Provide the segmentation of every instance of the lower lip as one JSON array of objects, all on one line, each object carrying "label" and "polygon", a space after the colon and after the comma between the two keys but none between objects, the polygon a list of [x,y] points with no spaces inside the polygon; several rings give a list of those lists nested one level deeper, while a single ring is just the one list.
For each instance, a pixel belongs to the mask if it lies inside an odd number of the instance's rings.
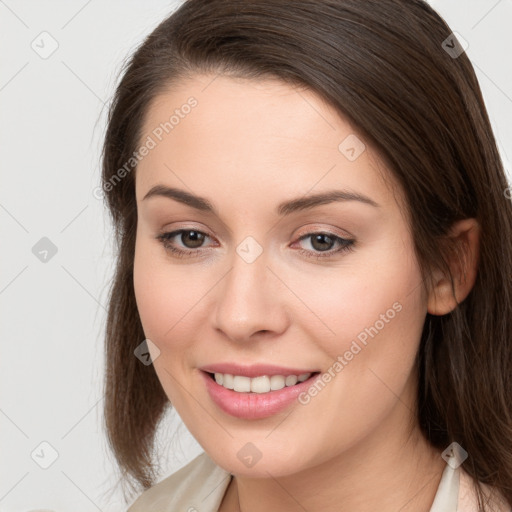
[{"label": "lower lip", "polygon": [[293,386],[285,387],[280,390],[271,391],[267,393],[259,393],[237,392],[223,387],[215,382],[207,372],[200,371],[212,400],[219,408],[229,415],[244,419],[257,419],[269,417],[282,411],[294,402],[300,394],[308,389],[321,374],[319,373],[313,375],[306,380]]}]

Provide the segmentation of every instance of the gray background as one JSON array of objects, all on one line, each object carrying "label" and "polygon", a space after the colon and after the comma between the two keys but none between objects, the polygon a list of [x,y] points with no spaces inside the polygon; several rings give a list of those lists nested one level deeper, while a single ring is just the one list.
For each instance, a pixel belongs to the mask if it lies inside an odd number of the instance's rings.
[{"label": "gray background", "polygon": [[[113,488],[116,482],[113,460],[107,450],[101,422],[103,371],[102,349],[107,291],[113,267],[110,225],[101,201],[95,198],[92,191],[99,185],[99,152],[105,124],[105,113],[122,61],[159,22],[178,5],[169,1],[63,1],[57,2],[0,0],[0,126],[1,168],[0,209],[1,233],[0,302],[1,319],[0,396],[1,467],[0,472],[0,512],[52,509],[60,512],[124,510],[121,493]],[[512,157],[512,72],[510,62],[512,51],[512,0],[447,0],[430,2],[469,44],[467,52],[475,67],[508,174]],[[165,454],[161,478],[174,471],[202,451],[175,413],[171,413],[166,430],[160,433],[159,442]],[[171,434],[177,426],[179,435],[171,441]]]}]

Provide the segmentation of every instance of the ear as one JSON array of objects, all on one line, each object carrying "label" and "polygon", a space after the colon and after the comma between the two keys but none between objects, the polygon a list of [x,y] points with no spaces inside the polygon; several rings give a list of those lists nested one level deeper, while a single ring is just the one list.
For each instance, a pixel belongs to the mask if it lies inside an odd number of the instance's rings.
[{"label": "ear", "polygon": [[434,288],[429,292],[427,309],[429,314],[438,315],[443,315],[450,312],[467,297],[475,282],[478,267],[480,227],[476,219],[468,218],[456,222],[450,230],[449,237],[453,240],[456,250],[451,252],[449,263],[454,282],[455,298],[453,294],[450,279],[439,271],[434,274],[435,283]]}]

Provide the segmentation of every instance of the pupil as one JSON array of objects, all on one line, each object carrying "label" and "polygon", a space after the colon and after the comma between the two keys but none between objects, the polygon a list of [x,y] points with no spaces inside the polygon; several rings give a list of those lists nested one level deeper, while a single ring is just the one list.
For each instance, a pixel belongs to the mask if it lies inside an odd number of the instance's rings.
[{"label": "pupil", "polygon": [[[192,248],[198,247],[202,244],[204,237],[201,233],[194,231],[190,231],[182,233],[182,241],[188,248],[191,244],[185,243],[184,238],[188,238],[192,240],[192,245],[191,243]],[[188,235],[192,235],[193,236],[188,236]]]},{"label": "pupil", "polygon": [[325,245],[325,243],[325,239],[328,239],[327,245],[331,246],[332,245],[332,241],[328,235],[324,234],[319,234],[315,236],[314,236],[312,240],[312,246],[316,249],[321,251],[326,250],[327,250],[331,247],[327,247],[320,245],[320,247],[317,247],[316,244],[318,242],[322,243],[323,240]]}]

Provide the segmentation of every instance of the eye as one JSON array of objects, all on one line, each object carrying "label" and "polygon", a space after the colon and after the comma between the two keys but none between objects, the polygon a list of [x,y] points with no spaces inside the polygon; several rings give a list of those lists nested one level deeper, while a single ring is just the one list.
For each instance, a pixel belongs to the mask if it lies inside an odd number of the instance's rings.
[{"label": "eye", "polygon": [[[307,257],[312,257],[317,259],[331,257],[336,254],[351,250],[354,250],[354,246],[355,240],[349,239],[345,239],[334,234],[326,232],[316,232],[312,233],[309,233],[299,238],[299,242],[310,238],[310,244],[314,251],[303,249],[296,249],[302,254]],[[339,246],[336,250],[331,250],[336,244]]]},{"label": "eye", "polygon": [[[211,238],[203,232],[193,229],[181,229],[170,232],[160,234],[155,237],[161,242],[164,248],[178,257],[182,257],[193,256],[202,251],[194,250],[201,247],[206,238]],[[176,246],[174,240],[177,236],[185,248],[185,249]]]},{"label": "eye", "polygon": [[[205,233],[194,229],[181,229],[170,232],[162,233],[156,236],[156,239],[160,241],[166,250],[173,254],[176,257],[180,258],[196,256],[205,251],[202,246],[206,239],[212,238]],[[298,252],[309,258],[314,258],[318,259],[332,257],[337,254],[354,249],[355,240],[342,238],[332,233],[324,232],[314,232],[303,235],[299,238],[298,242],[309,239],[312,250],[301,248],[297,249]],[[176,239],[181,242],[181,246],[176,245]],[[335,245],[339,246],[333,250],[332,249]]]}]

